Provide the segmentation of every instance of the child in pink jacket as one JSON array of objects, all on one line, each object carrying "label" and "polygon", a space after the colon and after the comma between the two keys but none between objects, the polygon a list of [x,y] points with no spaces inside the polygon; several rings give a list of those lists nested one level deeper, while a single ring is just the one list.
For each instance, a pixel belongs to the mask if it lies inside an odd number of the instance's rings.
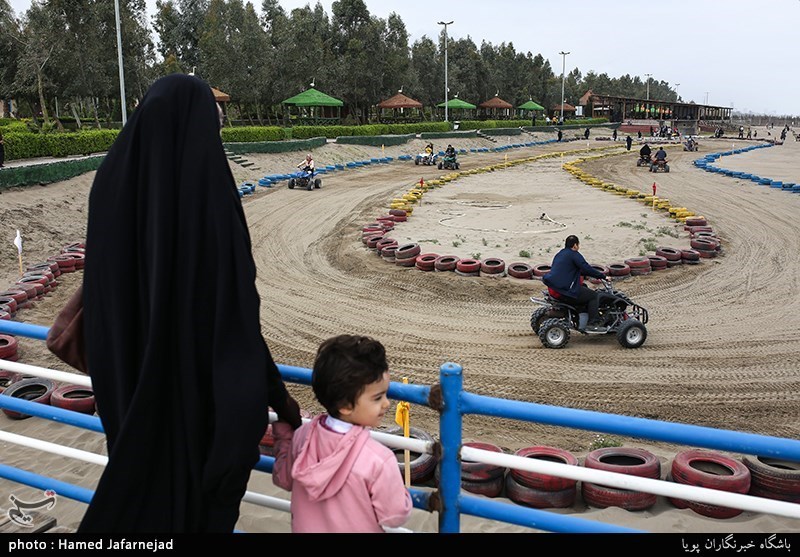
[{"label": "child in pink jacket", "polygon": [[316,417],[293,432],[289,424],[279,421],[273,424],[276,456],[273,471],[273,484],[291,492],[292,531],[298,533],[383,533],[382,526],[399,527],[409,518],[412,507],[411,497],[404,484],[397,460],[392,450],[370,437],[369,428],[379,426],[390,405],[387,393],[390,382],[385,350],[381,343],[368,337],[341,335],[325,341],[318,350],[312,373],[312,387],[316,397],[328,413]]}]

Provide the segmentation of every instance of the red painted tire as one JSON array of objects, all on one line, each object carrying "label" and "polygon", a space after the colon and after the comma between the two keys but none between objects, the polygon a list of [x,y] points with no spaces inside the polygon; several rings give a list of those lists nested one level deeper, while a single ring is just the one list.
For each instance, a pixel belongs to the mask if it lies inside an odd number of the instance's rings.
[{"label": "red painted tire", "polygon": [[633,276],[643,276],[651,274],[652,270],[652,268],[633,268],[635,269],[631,269],[630,275]]},{"label": "red painted tire", "polygon": [[395,215],[394,218],[395,222],[406,222],[407,220],[407,216],[403,215],[401,216],[399,215]]},{"label": "red painted tire", "polygon": [[664,258],[669,261],[675,261],[681,259],[681,250],[675,248],[669,247],[659,247],[655,252],[656,255]]},{"label": "red painted tire", "polygon": [[411,267],[415,267],[416,263],[416,257],[402,258],[397,257],[397,252],[395,249],[395,260],[394,262],[396,266],[411,268]]},{"label": "red painted tire", "polygon": [[32,277],[24,277],[18,280],[16,284],[25,287],[34,287],[35,293],[32,298],[29,292],[29,300],[32,299],[41,299],[44,294],[45,286],[39,280]]},{"label": "red painted tire", "polygon": [[481,262],[477,260],[473,259],[462,259],[457,262],[456,266],[456,270],[465,273],[475,273],[480,271],[481,267]]},{"label": "red painted tire", "polygon": [[609,265],[609,276],[629,276],[631,272],[630,267],[626,264],[614,263]]},{"label": "red painted tire", "polygon": [[484,481],[478,481],[478,482],[466,480],[462,478],[461,485],[462,489],[471,493],[478,495],[482,495],[486,497],[493,498],[499,497],[502,493],[505,481],[504,476],[500,475],[501,476]]},{"label": "red painted tire", "polygon": [[76,266],[76,261],[72,253],[66,253],[54,256],[47,259],[57,262],[60,269],[63,273],[66,269],[70,269],[74,270]]},{"label": "red painted tire", "polygon": [[0,370],[0,393],[4,392],[5,389],[12,384],[21,380],[22,379],[22,375],[18,373],[5,370]]},{"label": "red painted tire", "polygon": [[480,268],[481,272],[487,274],[499,274],[505,272],[505,263],[502,259],[496,258],[487,258],[482,261]]},{"label": "red painted tire", "polygon": [[711,251],[715,250],[718,244],[718,243],[708,238],[695,238],[690,240],[690,244],[693,249],[700,251],[704,250]]},{"label": "red painted tire", "polygon": [[700,259],[700,255],[698,251],[693,249],[685,249],[681,251],[681,256],[682,260],[693,261],[697,261]]},{"label": "red painted tire", "polygon": [[705,218],[695,217],[687,217],[684,224],[687,226],[707,226],[707,222]]},{"label": "red painted tire", "polygon": [[645,269],[650,270],[651,266],[649,258],[645,257],[632,257],[624,260],[624,264],[629,266],[632,271],[638,269]]},{"label": "red painted tire", "polygon": [[382,227],[381,227],[383,232],[387,232],[393,230],[394,228],[394,221],[381,221],[382,223]]},{"label": "red painted tire", "polygon": [[55,407],[91,415],[95,413],[95,397],[91,388],[72,384],[65,384],[56,388],[51,395],[50,404]]},{"label": "red painted tire", "polygon": [[407,212],[405,210],[399,209],[390,209],[389,214],[393,216],[398,216],[405,217],[407,216]]},{"label": "red painted tire", "polygon": [[711,226],[707,226],[703,225],[705,226],[685,226],[684,229],[685,230],[691,233],[694,233],[700,231],[713,231],[713,228]]},{"label": "red painted tire", "polygon": [[399,246],[395,253],[395,257],[399,260],[400,259],[412,259],[412,261],[420,254],[421,250],[420,246],[416,243],[408,243]]},{"label": "red painted tire", "polygon": [[541,277],[550,272],[551,268],[550,264],[540,264],[533,267],[533,274],[537,277]]},{"label": "red painted tire", "polygon": [[11,320],[12,317],[11,314],[6,311],[2,310],[0,310],[0,320]]},{"label": "red painted tire", "polygon": [[753,494],[754,489],[762,493],[766,493],[768,498],[796,501],[800,500],[800,463],[783,459],[767,457],[745,455],[742,459],[743,464],[748,468],[751,474],[751,481],[750,494]]},{"label": "red painted tire", "polygon": [[24,290],[26,293],[28,302],[35,300],[39,297],[39,288],[34,284],[27,282],[18,282],[14,284],[14,288]]},{"label": "red painted tire", "polygon": [[[34,378],[28,378],[15,382],[5,389],[2,395],[11,396],[43,404],[49,404],[52,393],[55,389],[55,384],[50,379]],[[31,416],[29,415],[20,413],[3,408],[2,410],[9,418],[22,420]]]},{"label": "red painted tire", "polygon": [[442,272],[455,271],[457,263],[461,260],[457,256],[447,255],[441,255],[434,263],[434,270]]},{"label": "red painted tire", "polygon": [[0,334],[0,359],[7,359],[12,356],[16,354],[18,349],[18,342],[16,338],[12,335]]},{"label": "red painted tire", "polygon": [[5,312],[6,311],[12,314],[16,314],[18,308],[18,304],[15,298],[10,296],[0,296],[0,307],[6,307]]},{"label": "red painted tire", "polygon": [[575,503],[576,495],[576,488],[574,487],[558,491],[551,491],[541,490],[525,486],[517,482],[512,474],[508,474],[505,481],[506,495],[508,498],[516,503],[529,507],[540,509],[551,508],[566,508],[570,507]]},{"label": "red painted tire", "polygon": [[435,262],[438,257],[438,254],[427,253],[429,254],[422,254],[416,257],[415,266],[419,269],[423,271],[433,271]]},{"label": "red painted tire", "polygon": [[461,271],[457,268],[454,272],[459,276],[472,277],[479,277],[480,275],[480,271],[470,272],[465,272]]},{"label": "red painted tire", "polygon": [[[506,471],[505,467],[485,463],[466,461],[462,459],[461,466],[462,480],[466,480],[470,482],[483,482],[503,477]],[[479,442],[469,442],[462,444],[465,446],[488,451],[503,453],[503,450],[498,446],[489,443]]]},{"label": "red painted tire", "polygon": [[[413,484],[425,483],[433,478],[437,463],[433,455],[428,453],[417,453],[410,451],[410,477]],[[410,426],[409,433],[410,438],[416,439],[429,442],[433,440],[432,436],[423,430]],[[405,478],[405,472],[404,453],[403,449],[392,449],[397,459],[401,474]],[[388,434],[403,435],[403,429],[399,426],[393,426],[384,431]]]},{"label": "red painted tire", "polygon": [[509,276],[516,278],[525,279],[531,279],[533,276],[533,268],[529,265],[525,263],[513,263],[508,266],[507,271]]},{"label": "red painted tire", "polygon": [[[560,491],[568,489],[575,490],[577,480],[535,472],[526,471],[512,468],[510,472],[516,482],[523,486],[543,491]],[[514,455],[523,457],[578,466],[578,459],[571,452],[562,449],[546,446],[534,446],[519,449]]]},{"label": "red painted tire", "polygon": [[696,249],[699,254],[701,259],[712,258],[716,258],[717,254],[716,250],[714,250]]},{"label": "red painted tire", "polygon": [[386,247],[393,245],[397,245],[397,241],[391,238],[384,237],[377,242],[375,247],[379,252]]},{"label": "red painted tire", "polygon": [[639,492],[628,490],[604,486],[586,482],[582,482],[581,487],[581,492],[585,503],[592,507],[599,508],[618,507],[630,511],[639,511],[648,509],[654,506],[657,501],[657,495],[644,492]]},{"label": "red painted tire", "polygon": [[397,248],[397,244],[393,244],[382,248],[381,247],[380,254],[385,260],[391,259],[391,262],[395,262],[395,253]]},{"label": "red painted tire", "polygon": [[378,231],[382,230],[382,228],[381,223],[377,222],[370,222],[363,226],[361,230],[363,231],[361,232],[366,232],[370,230],[378,230]]},{"label": "red painted tire", "polygon": [[662,270],[667,268],[668,264],[668,260],[662,256],[656,255],[649,255],[648,258],[650,261],[652,270]]},{"label": "red painted tire", "polygon": [[376,249],[376,244],[377,246],[378,241],[382,240],[385,237],[381,234],[375,234],[377,235],[370,236],[366,238],[366,244],[368,248],[372,249]]},{"label": "red painted tire", "polygon": [[68,252],[75,260],[75,269],[78,270],[83,269],[85,264],[85,257],[84,253],[72,252]]},{"label": "red painted tire", "polygon": [[[594,269],[603,273],[607,276],[611,275],[610,274],[610,270],[608,266],[597,264],[591,264],[590,266]],[[590,283],[595,284],[600,284],[602,280],[593,277],[589,277],[588,279]]]},{"label": "red painted tire", "polygon": [[[711,452],[697,449],[690,449],[678,453],[673,459],[670,476],[674,482],[682,484],[708,488],[735,493],[747,494],[750,490],[751,476],[749,469],[741,462],[729,457]],[[701,515],[716,518],[731,518],[741,514],[742,510],[701,503],[675,498],[668,498],[674,505],[680,508],[689,508]]]},{"label": "red painted tire", "polygon": [[18,289],[11,289],[0,292],[0,296],[9,296],[13,298],[16,302],[18,307],[28,301],[28,295],[24,290]]},{"label": "red painted tire", "polygon": [[661,479],[661,464],[658,458],[648,450],[628,447],[607,447],[593,450],[585,456],[584,467],[592,469],[602,470],[635,476],[656,479]]}]

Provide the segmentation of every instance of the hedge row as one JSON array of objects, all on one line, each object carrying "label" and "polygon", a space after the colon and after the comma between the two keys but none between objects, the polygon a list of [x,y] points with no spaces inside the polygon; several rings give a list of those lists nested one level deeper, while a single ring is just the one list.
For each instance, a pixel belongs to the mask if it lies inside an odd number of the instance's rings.
[{"label": "hedge row", "polygon": [[391,146],[402,145],[415,138],[416,134],[406,134],[404,135],[389,135],[367,136],[341,136],[336,138],[336,143],[343,144],[350,144],[367,145],[377,147],[388,145]]},{"label": "hedge row", "polygon": [[421,133],[420,136],[421,139],[430,139],[453,138],[473,138],[477,137],[477,130],[470,130],[468,131],[456,131],[436,133]]},{"label": "hedge row", "polygon": [[312,139],[298,140],[270,141],[242,143],[225,143],[224,145],[227,151],[236,154],[259,153],[280,153],[294,151],[307,151],[311,149],[325,145],[327,141],[325,137],[310,138]]},{"label": "hedge row", "polygon": [[43,164],[5,168],[0,173],[0,190],[15,186],[25,186],[51,183],[66,180],[98,168],[104,159],[106,155],[98,155],[79,159]]},{"label": "hedge row", "polygon": [[492,136],[499,135],[521,135],[522,131],[519,127],[515,128],[490,128],[480,129],[480,132],[486,135]]},{"label": "hedge row", "polygon": [[4,134],[4,139],[6,159],[11,160],[41,157],[57,157],[73,155],[86,155],[107,151],[118,135],[119,130],[91,130],[74,133],[56,133],[38,134],[27,132],[15,132]]},{"label": "hedge row", "polygon": [[291,134],[287,133],[286,129],[280,127],[274,126],[267,127],[263,126],[254,126],[250,127],[228,127],[222,129],[221,134],[223,143],[249,143],[269,141],[279,141],[291,138]]}]

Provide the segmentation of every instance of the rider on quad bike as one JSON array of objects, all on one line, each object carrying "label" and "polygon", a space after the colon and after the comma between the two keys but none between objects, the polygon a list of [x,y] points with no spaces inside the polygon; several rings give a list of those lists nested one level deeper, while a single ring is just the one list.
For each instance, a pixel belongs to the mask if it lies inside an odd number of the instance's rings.
[{"label": "rider on quad bike", "polygon": [[288,185],[289,189],[294,189],[295,186],[304,187],[308,190],[321,187],[321,181],[319,178],[315,178],[315,164],[312,156],[309,152],[305,158],[296,167],[302,169],[290,179]]},{"label": "rider on quad bike", "polygon": [[642,147],[639,152],[640,156],[639,160],[637,162],[637,166],[650,166],[651,162],[651,149],[646,142]]},{"label": "rider on quad bike", "polygon": [[653,157],[653,161],[650,167],[650,172],[655,172],[662,171],[669,172],[669,167],[667,158],[667,154],[662,145],[658,150]]},{"label": "rider on quad bike", "polygon": [[457,162],[456,149],[451,145],[449,143],[444,153],[443,160],[438,163],[438,169],[459,170],[459,163]]},{"label": "rider on quad bike", "polygon": [[599,312],[599,298],[597,292],[583,284],[583,275],[605,280],[606,274],[592,267],[579,252],[580,244],[578,237],[570,234],[565,241],[565,247],[554,258],[549,272],[542,277],[542,281],[548,288],[550,296],[565,303],[576,306],[586,306],[586,313],[581,313],[578,328],[579,332],[607,332],[600,321]]}]

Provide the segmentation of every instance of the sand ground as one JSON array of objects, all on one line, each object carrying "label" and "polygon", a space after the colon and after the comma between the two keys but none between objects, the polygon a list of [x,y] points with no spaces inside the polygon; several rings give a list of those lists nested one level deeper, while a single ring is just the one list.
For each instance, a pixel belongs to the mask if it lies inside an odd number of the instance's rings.
[{"label": "sand ground", "polygon": [[[309,368],[320,340],[344,332],[371,335],[386,344],[394,380],[436,384],[440,365],[450,360],[464,366],[464,389],[484,395],[790,438],[800,438],[800,336],[800,311],[797,219],[800,196],[699,170],[690,163],[703,154],[746,145],[747,141],[702,139],[699,155],[670,147],[671,173],[652,174],[635,166],[636,151],[582,163],[585,171],[611,182],[648,193],[656,180],[660,196],[705,216],[723,241],[724,255],[695,266],[682,266],[620,281],[617,286],[650,311],[647,343],[638,350],[623,350],[613,337],[574,337],[564,350],[547,350],[531,332],[529,320],[534,307],[529,298],[542,290],[540,281],[459,276],[400,268],[377,258],[360,240],[360,227],[387,212],[389,200],[410,190],[419,179],[432,180],[444,172],[403,161],[326,175],[319,191],[262,188],[242,199],[252,235],[264,335],[277,362]],[[427,193],[407,222],[398,224],[391,235],[401,243],[420,242],[423,252],[538,264],[549,263],[569,233],[579,235],[584,256],[592,263],[609,264],[645,253],[650,245],[689,248],[689,236],[678,223],[634,200],[590,188],[561,169],[561,164],[587,154],[576,152],[491,172],[466,176]],[[24,265],[36,264],[57,253],[63,245],[85,238],[88,193],[94,172],[65,182],[3,191],[0,197],[0,237],[8,240],[0,250],[0,284],[12,285],[18,273],[14,235],[18,227],[25,241]],[[800,521],[745,512],[732,520],[705,519],[689,510],[678,510],[661,500],[647,512],[588,509],[581,502],[561,512],[657,532],[798,532]],[[591,432],[482,417],[464,417],[464,441],[485,440],[511,452],[527,446],[552,445],[584,455],[596,436]],[[99,473],[97,467],[3,443],[4,462],[93,489]],[[800,183],[800,144],[790,140],[784,145],[720,159],[719,165]],[[38,420],[12,421],[2,415],[2,429],[97,452],[105,452],[101,436]],[[330,144],[313,151],[318,166],[385,155],[416,154],[425,142],[384,149]],[[462,171],[549,152],[584,150],[586,140],[489,153],[461,155]],[[231,164],[237,183],[291,170],[303,153],[247,156],[254,168]],[[59,289],[16,319],[47,326],[80,281],[80,272],[61,276]],[[244,503],[239,527],[246,531],[288,531],[288,516]],[[20,339],[20,362],[65,370],[40,341]],[[660,456],[664,476],[679,447],[637,439],[618,439],[627,446],[648,448]],[[529,531],[522,528],[463,517],[462,531]],[[413,407],[411,425],[436,433],[438,418],[431,410]],[[85,506],[64,500],[58,509],[60,524],[76,526]],[[410,528],[436,532],[436,516],[416,510]],[[289,386],[303,408],[318,411],[309,388]],[[254,473],[253,490],[279,494],[266,475]],[[453,140],[455,148],[495,146],[483,139]],[[0,494],[26,491],[17,485],[0,480]],[[596,132],[589,138],[588,147],[609,146]],[[498,144],[529,140],[498,138]]]}]

